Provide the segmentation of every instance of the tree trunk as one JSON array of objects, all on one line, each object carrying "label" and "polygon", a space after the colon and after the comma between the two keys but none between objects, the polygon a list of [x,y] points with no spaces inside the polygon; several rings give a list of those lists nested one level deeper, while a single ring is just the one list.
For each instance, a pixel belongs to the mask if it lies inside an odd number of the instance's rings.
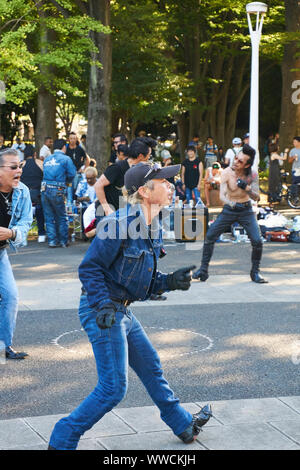
[{"label": "tree trunk", "polygon": [[[280,135],[280,147],[283,152],[285,147],[291,147],[294,136],[300,135],[300,59],[299,54],[300,52],[299,41],[294,41],[285,45],[282,67],[282,98],[281,102]],[[298,0],[287,0],[285,3],[285,10],[286,28],[287,32],[299,32],[300,28],[300,8]]]},{"label": "tree trunk", "polygon": [[[38,90],[37,105],[37,117],[35,131],[35,144],[37,155],[39,155],[39,151],[43,144],[45,137],[50,137],[54,139],[56,138],[56,96],[50,92],[48,88],[46,88],[44,84],[41,83]],[[46,28],[41,20],[41,30],[40,34],[41,50],[41,54],[47,54],[47,45],[53,41],[54,37],[54,33]],[[50,66],[40,65],[40,71],[41,77],[47,77],[53,70]],[[39,14],[41,18],[47,14],[40,9]]]},{"label": "tree trunk", "polygon": [[181,161],[184,161],[185,155],[185,150],[187,146],[189,138],[189,121],[184,114],[179,114],[181,115],[176,115],[175,118],[177,122],[177,127],[178,135],[180,150]]},{"label": "tree trunk", "polygon": [[37,111],[37,124],[35,130],[35,144],[37,155],[44,142],[45,137],[50,137],[54,139],[56,138],[56,97],[53,95],[42,85],[38,90]]},{"label": "tree trunk", "polygon": [[[111,149],[111,86],[112,64],[112,51],[111,38],[109,34],[91,32],[91,36],[99,52],[92,54],[92,59],[99,61],[102,65],[102,69],[92,64],[90,74],[88,112],[87,151],[90,156],[96,159],[98,168],[102,172],[107,166]],[[110,26],[110,0],[89,0],[89,13],[91,17],[99,21],[106,26]]]}]

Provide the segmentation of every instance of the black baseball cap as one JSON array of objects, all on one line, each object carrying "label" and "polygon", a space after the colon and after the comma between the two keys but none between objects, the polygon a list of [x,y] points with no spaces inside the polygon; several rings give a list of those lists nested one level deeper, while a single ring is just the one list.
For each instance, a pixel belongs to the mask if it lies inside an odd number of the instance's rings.
[{"label": "black baseball cap", "polygon": [[180,164],[163,167],[156,163],[152,164],[141,162],[135,165],[134,165],[125,173],[124,180],[125,187],[129,195],[133,194],[137,191],[139,187],[143,186],[148,181],[154,179],[167,179],[175,176],[179,171],[181,166]]}]

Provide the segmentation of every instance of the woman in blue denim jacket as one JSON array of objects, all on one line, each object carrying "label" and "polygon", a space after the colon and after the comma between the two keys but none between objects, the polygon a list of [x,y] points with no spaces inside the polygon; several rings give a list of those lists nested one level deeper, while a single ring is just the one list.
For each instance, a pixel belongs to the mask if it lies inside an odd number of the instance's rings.
[{"label": "woman in blue denim jacket", "polygon": [[5,354],[7,359],[23,359],[29,354],[22,352],[17,352],[12,349],[12,343],[16,322],[18,306],[18,291],[9,260],[6,249],[9,245],[15,251],[20,247],[27,244],[27,235],[32,223],[32,207],[29,189],[20,180],[22,169],[18,154],[15,150],[10,149],[0,154],[0,294],[1,298],[0,305],[0,341],[5,345]]},{"label": "woman in blue denim jacket", "polygon": [[161,231],[157,222],[159,213],[164,206],[169,205],[172,199],[172,185],[165,179],[177,175],[181,165],[170,166],[160,169],[147,163],[139,163],[128,170],[125,175],[125,186],[130,197],[130,205],[105,218],[98,224],[96,236],[79,268],[79,276],[83,286],[79,310],[80,321],[92,345],[98,373],[98,383],[90,395],[69,415],[56,423],[50,439],[49,449],[71,450],[76,448],[80,437],[123,399],[127,391],[128,379],[128,365],[136,372],[154,402],[160,410],[162,419],[183,442],[188,443],[194,440],[211,415],[211,408],[207,404],[199,413],[192,415],[181,406],[163,375],[160,359],[139,322],[128,307],[134,300],[147,300],[151,294],[178,289],[187,290],[190,286],[192,265],[169,274],[160,273],[157,269],[157,262],[162,249]]}]

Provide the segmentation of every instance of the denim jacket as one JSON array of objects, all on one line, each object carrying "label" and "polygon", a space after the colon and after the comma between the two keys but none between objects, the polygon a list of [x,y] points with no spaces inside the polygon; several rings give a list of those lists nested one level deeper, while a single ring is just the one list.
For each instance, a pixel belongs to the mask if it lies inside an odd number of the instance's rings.
[{"label": "denim jacket", "polygon": [[44,160],[43,171],[43,181],[47,183],[59,183],[63,184],[72,182],[76,174],[76,168],[73,163],[70,157],[61,151],[55,149],[54,154],[49,156]]},{"label": "denim jacket", "polygon": [[30,230],[33,218],[32,211],[32,205],[29,190],[27,186],[20,182],[18,186],[13,190],[12,201],[12,213],[10,223],[8,228],[16,231],[16,237],[14,241],[10,240],[9,241],[10,246],[15,252],[17,248],[27,245],[27,235],[29,230]]},{"label": "denim jacket", "polygon": [[[168,291],[167,276],[157,270],[157,262],[163,246],[162,241],[162,232],[157,218],[152,223],[155,227],[155,234],[150,238],[148,234],[148,228],[140,205],[128,206],[123,208],[101,220],[97,227],[97,234],[86,253],[85,257],[79,267],[79,277],[86,291],[90,307],[96,310],[100,309],[113,298],[132,301],[137,300],[144,301],[151,295]],[[138,237],[135,229],[138,224],[143,235]],[[107,239],[102,235],[106,232],[110,233]]]}]

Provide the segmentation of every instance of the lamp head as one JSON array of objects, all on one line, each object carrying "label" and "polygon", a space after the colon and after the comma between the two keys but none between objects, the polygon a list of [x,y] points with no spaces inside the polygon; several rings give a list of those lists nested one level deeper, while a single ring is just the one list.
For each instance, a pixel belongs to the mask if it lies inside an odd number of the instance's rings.
[{"label": "lamp head", "polygon": [[265,3],[259,2],[253,2],[246,5],[246,9],[247,13],[251,14],[255,14],[260,13],[264,14],[267,12],[268,8],[268,7]]}]

